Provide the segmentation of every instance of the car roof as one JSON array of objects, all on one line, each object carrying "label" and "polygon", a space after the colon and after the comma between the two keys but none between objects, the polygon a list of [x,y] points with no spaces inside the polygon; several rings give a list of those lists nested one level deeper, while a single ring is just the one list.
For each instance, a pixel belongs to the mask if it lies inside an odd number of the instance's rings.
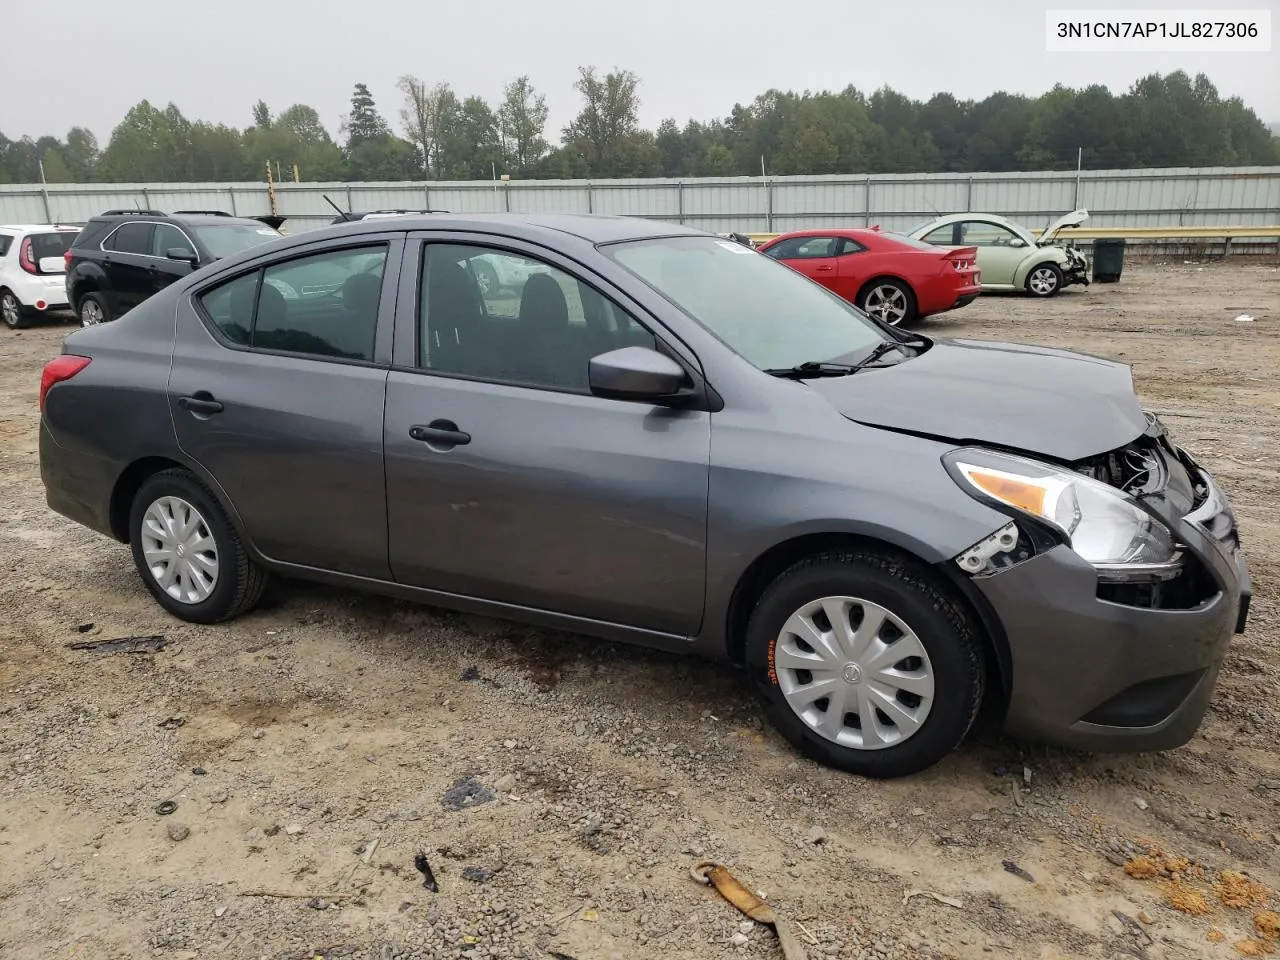
[{"label": "car roof", "polygon": [[135,213],[104,214],[91,218],[95,221],[104,222],[161,222],[170,221],[178,223],[194,225],[233,224],[261,227],[265,225],[261,221],[250,218],[211,213],[165,213],[140,211]]},{"label": "car roof", "polygon": [[0,230],[18,233],[47,232],[62,232],[79,231],[82,227],[71,224],[0,224]]},{"label": "car roof", "polygon": [[970,212],[954,213],[937,217],[920,226],[940,226],[956,222],[972,220],[980,220],[1013,227],[1021,227],[1016,221],[996,214],[974,211]]},{"label": "car roof", "polygon": [[670,236],[709,236],[705,232],[667,222],[640,218],[584,214],[449,213],[415,214],[411,213],[392,217],[365,218],[355,221],[342,222],[292,235],[291,239],[299,242],[337,236],[384,233],[390,230],[452,230],[491,233],[499,232],[521,237],[549,239],[548,234],[565,234],[596,244]]}]

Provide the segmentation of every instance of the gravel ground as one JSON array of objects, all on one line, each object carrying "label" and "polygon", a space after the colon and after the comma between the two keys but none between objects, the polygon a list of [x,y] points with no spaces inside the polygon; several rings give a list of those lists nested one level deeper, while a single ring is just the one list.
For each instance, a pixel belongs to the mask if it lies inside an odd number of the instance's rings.
[{"label": "gravel ground", "polygon": [[[1250,632],[1235,641],[1202,732],[1185,748],[1156,755],[1097,757],[1004,740],[988,722],[950,759],[920,777],[885,783],[863,781],[804,762],[767,728],[734,669],[304,584],[276,582],[260,610],[231,624],[207,629],[167,619],[138,583],[127,551],[46,511],[36,455],[38,372],[68,328],[49,325],[0,338],[0,685],[0,958],[574,958],[760,958],[781,956],[769,928],[752,924],[687,873],[700,858],[716,858],[802,928],[809,958],[1208,958],[1259,955],[1270,945],[1253,928],[1280,883],[1280,623],[1274,598],[1280,573],[1280,377],[1280,270],[1259,262],[1129,264],[1120,284],[1071,289],[1048,303],[995,295],[924,326],[933,334],[1034,341],[1129,361],[1141,394],[1222,481],[1239,514],[1257,592]],[[68,649],[70,642],[161,634],[167,645],[155,652],[106,654]],[[429,861],[439,892],[424,889],[417,854]]]}]

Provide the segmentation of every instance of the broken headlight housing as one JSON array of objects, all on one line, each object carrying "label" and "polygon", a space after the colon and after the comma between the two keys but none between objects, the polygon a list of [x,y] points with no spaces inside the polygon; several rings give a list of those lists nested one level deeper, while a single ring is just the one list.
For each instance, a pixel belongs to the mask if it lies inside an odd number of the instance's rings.
[{"label": "broken headlight housing", "polygon": [[1133,498],[1119,489],[1070,470],[1033,460],[977,449],[961,449],[944,458],[951,476],[972,496],[1018,518],[1025,517],[1052,530],[1080,556],[1101,571],[1130,572],[1161,569],[1176,565],[1180,555],[1171,531],[1163,522],[1143,510]]}]

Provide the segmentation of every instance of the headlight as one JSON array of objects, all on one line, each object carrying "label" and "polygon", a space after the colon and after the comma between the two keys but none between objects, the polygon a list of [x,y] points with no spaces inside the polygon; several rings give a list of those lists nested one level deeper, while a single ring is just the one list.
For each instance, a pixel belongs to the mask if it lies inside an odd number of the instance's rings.
[{"label": "headlight", "polygon": [[1171,532],[1163,523],[1141,509],[1133,499],[1120,490],[1078,474],[1031,460],[971,449],[957,451],[947,458],[954,474],[971,494],[1045,521],[1061,532],[1070,546],[1080,557],[1099,567],[1170,564],[1178,553]]}]

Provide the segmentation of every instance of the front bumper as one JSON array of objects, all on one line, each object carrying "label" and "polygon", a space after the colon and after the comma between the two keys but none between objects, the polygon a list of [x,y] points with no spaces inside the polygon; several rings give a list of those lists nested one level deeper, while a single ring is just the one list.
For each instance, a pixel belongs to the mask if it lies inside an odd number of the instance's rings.
[{"label": "front bumper", "polygon": [[1071,260],[1063,266],[1063,287],[1077,284],[1090,285],[1090,272],[1088,260],[1082,256],[1077,259]]},{"label": "front bumper", "polygon": [[1251,593],[1250,575],[1237,541],[1232,511],[1206,472],[1199,471],[1210,492],[1201,506],[1183,518],[1170,516],[1160,504],[1147,505],[1173,528],[1193,562],[1200,563],[1216,590],[1192,609],[1154,609],[1101,600],[1097,571],[1068,548],[1062,545],[1009,570],[974,581],[1002,624],[1010,650],[1011,678],[1005,729],[1010,734],[1086,750],[1127,751],[1168,749],[1188,742],[1200,727],[1233,633],[1243,632]]}]

